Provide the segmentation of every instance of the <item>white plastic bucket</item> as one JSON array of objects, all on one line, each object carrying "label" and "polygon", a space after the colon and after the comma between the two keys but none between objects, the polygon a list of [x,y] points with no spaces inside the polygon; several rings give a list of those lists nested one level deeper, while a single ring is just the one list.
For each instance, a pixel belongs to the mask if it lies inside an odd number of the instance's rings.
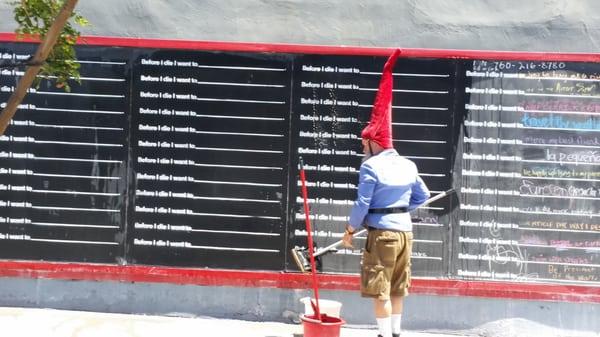
[{"label": "white plastic bucket", "polygon": [[[337,301],[323,299],[319,299],[319,309],[321,314],[326,314],[327,316],[340,318],[340,314],[342,305],[342,303]],[[311,297],[304,297],[299,300],[304,304],[305,315],[315,315],[311,305]]]}]

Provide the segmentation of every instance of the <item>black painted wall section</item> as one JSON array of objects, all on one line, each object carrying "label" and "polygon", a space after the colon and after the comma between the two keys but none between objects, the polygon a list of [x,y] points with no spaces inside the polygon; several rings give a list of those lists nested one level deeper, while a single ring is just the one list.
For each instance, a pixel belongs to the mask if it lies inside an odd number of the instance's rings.
[{"label": "black painted wall section", "polygon": [[[385,57],[143,49],[82,46],[78,50],[83,79],[67,94],[44,81],[28,95],[5,136],[0,141],[0,258],[266,270],[296,270],[288,251],[293,247],[307,245],[298,174],[299,156],[304,158],[316,245],[323,247],[340,239],[355,195],[361,154],[359,134],[368,119]],[[414,276],[590,283],[600,283],[600,222],[597,217],[600,155],[598,88],[600,68],[597,64],[549,62],[496,62],[492,61],[412,58],[399,60],[394,71],[393,131],[395,149],[415,162],[433,194],[455,187],[459,197],[442,200],[415,212],[413,268]],[[359,266],[361,238],[355,250],[342,249],[322,257],[323,271],[356,273]],[[0,48],[4,63],[28,57],[32,45],[7,43]],[[2,68],[0,98],[5,102],[19,75],[11,68]]]}]

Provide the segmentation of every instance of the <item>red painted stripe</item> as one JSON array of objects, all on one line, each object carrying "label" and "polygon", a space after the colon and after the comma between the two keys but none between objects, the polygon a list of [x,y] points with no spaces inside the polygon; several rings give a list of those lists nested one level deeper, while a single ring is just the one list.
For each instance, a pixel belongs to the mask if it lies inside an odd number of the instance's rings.
[{"label": "red painted stripe", "polygon": [[[341,55],[384,56],[388,56],[395,48],[355,47],[343,46],[280,44],[234,42],[200,41],[111,37],[87,36],[81,38],[79,44],[102,46],[172,49],[228,51],[269,53],[291,53],[314,54]],[[474,50],[452,50],[412,48],[403,48],[401,57],[443,58],[464,59],[544,61],[600,62],[600,53],[571,53],[537,52],[492,51]],[[17,40],[15,33],[0,33],[0,42],[13,42]],[[29,38],[21,41],[28,42],[37,42],[37,40]]]},{"label": "red painted stripe", "polygon": [[[292,289],[310,289],[312,282],[309,274],[277,272],[201,269],[146,266],[124,266],[93,264],[16,261],[0,261],[0,277],[39,278],[77,280],[101,281],[137,282],[184,284],[206,286],[223,286]],[[600,286],[590,286],[505,282],[449,280],[445,279],[414,279],[410,290],[412,294],[450,296],[470,296],[477,297],[586,303],[600,303]],[[319,289],[332,290],[359,291],[359,280],[357,275],[318,274]]]}]

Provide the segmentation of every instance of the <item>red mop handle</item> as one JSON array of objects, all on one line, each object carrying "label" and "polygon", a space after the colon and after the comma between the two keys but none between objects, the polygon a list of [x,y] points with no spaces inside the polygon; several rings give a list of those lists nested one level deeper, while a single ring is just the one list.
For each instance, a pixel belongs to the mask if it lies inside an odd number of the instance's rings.
[{"label": "red mop handle", "polygon": [[315,259],[313,252],[313,245],[312,230],[309,215],[310,214],[307,197],[306,178],[305,176],[304,165],[302,158],[300,158],[300,167],[301,189],[303,200],[308,243],[308,247],[310,259],[312,274],[313,287],[316,304],[311,303],[315,312],[316,318],[317,320],[321,321],[321,318],[319,305],[318,284],[316,272]]}]

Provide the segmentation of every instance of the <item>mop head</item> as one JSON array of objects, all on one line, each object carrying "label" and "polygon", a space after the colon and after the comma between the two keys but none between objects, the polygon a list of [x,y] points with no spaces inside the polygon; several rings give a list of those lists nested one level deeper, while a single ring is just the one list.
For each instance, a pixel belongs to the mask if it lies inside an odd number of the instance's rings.
[{"label": "mop head", "polygon": [[291,249],[291,255],[298,268],[301,272],[306,273],[311,271],[311,267],[310,262],[308,255],[308,250],[305,248],[299,247],[297,246]]},{"label": "mop head", "polygon": [[[299,270],[304,273],[308,273],[312,272],[312,268],[311,268],[309,252],[307,248],[297,246],[291,249],[291,255]],[[322,265],[321,261],[320,256],[315,256],[315,262],[317,271],[322,271]]]}]

